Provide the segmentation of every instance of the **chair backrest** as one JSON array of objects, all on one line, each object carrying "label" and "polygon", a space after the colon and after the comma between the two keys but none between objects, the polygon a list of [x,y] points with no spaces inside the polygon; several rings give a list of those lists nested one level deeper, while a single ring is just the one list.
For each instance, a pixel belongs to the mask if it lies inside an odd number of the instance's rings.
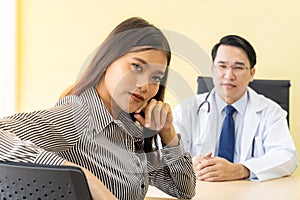
[{"label": "chair backrest", "polygon": [[33,164],[6,162],[0,162],[0,199],[31,199],[40,200],[47,199],[52,200],[56,199],[73,200],[92,200],[85,176],[81,169],[77,167],[65,166],[54,166]]},{"label": "chair backrest", "polygon": [[[257,92],[257,93],[262,94],[267,97],[278,103],[283,109],[287,111],[288,115],[287,116],[287,120],[289,124],[289,91],[291,84],[290,85],[290,80],[271,80],[255,79],[254,81],[249,84],[249,86]],[[210,91],[214,87],[212,78],[210,77],[205,77],[199,76],[197,80],[198,84],[198,88],[197,92],[198,94]]]}]

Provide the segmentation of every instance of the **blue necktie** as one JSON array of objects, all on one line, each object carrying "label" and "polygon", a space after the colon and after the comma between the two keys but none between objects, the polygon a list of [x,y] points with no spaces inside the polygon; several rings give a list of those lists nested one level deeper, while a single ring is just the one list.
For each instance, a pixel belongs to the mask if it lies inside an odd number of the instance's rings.
[{"label": "blue necktie", "polygon": [[220,138],[219,148],[218,155],[219,156],[224,158],[231,162],[233,162],[234,155],[235,139],[235,134],[234,121],[232,116],[235,111],[235,108],[230,105],[227,105],[225,108],[226,116],[224,120]]}]

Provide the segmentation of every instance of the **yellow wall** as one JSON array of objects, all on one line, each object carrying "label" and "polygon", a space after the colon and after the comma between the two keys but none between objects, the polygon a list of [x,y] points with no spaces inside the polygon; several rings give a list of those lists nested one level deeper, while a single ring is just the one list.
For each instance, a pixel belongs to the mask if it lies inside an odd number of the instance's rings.
[{"label": "yellow wall", "polygon": [[[256,78],[275,79],[290,79],[292,84],[290,98],[290,128],[298,149],[300,149],[300,105],[295,102],[300,102],[300,61],[299,57],[300,39],[300,0],[267,0],[263,1],[259,0],[246,1],[240,0],[213,0],[209,1],[197,0],[176,1],[172,0],[113,0],[109,1],[99,0],[18,0],[18,81],[18,111],[29,111],[46,108],[54,105],[62,90],[75,80],[80,69],[86,58],[102,41],[114,26],[126,18],[134,16],[141,16],[161,28],[176,31],[191,39],[202,47],[208,55],[212,46],[223,36],[227,34],[238,34],[248,39],[255,47],[258,57]],[[196,82],[193,67],[189,67],[186,61],[179,56],[174,56],[175,58],[172,62],[172,67],[185,76],[196,93]],[[295,174],[300,175],[299,168]],[[203,62],[208,61],[203,58]]]}]

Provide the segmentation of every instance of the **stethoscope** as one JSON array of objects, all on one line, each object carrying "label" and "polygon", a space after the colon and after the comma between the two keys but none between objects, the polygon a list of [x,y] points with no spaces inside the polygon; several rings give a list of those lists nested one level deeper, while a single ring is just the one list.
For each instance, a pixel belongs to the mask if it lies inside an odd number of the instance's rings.
[{"label": "stethoscope", "polygon": [[[204,101],[199,105],[197,111],[197,115],[198,115],[200,110],[203,105],[204,107],[204,104],[207,104],[207,113],[211,112],[210,111],[210,102],[208,100],[209,95],[210,97],[210,92],[208,92],[207,96],[206,96]],[[252,142],[252,146],[251,157],[254,157],[255,145],[255,137],[254,137]]]},{"label": "stethoscope", "polygon": [[209,94],[210,96],[210,92],[208,92],[207,96],[206,96],[204,101],[200,104],[197,110],[197,114],[198,116],[201,107],[205,104],[207,104],[207,109],[208,107],[207,112],[208,114],[210,111],[210,102],[208,100]]}]

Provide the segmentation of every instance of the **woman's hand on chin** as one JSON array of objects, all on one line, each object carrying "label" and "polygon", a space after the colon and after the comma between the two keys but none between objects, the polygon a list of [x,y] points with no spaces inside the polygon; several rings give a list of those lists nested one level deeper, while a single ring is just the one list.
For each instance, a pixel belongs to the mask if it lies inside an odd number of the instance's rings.
[{"label": "woman's hand on chin", "polygon": [[143,109],[145,115],[144,117],[139,114],[140,110],[142,109],[137,110],[135,115],[134,116],[141,125],[147,128],[158,131],[164,145],[169,146],[178,146],[178,142],[179,140],[173,126],[173,118],[171,108],[169,104],[161,101],[158,101],[154,99],[152,99]]}]

